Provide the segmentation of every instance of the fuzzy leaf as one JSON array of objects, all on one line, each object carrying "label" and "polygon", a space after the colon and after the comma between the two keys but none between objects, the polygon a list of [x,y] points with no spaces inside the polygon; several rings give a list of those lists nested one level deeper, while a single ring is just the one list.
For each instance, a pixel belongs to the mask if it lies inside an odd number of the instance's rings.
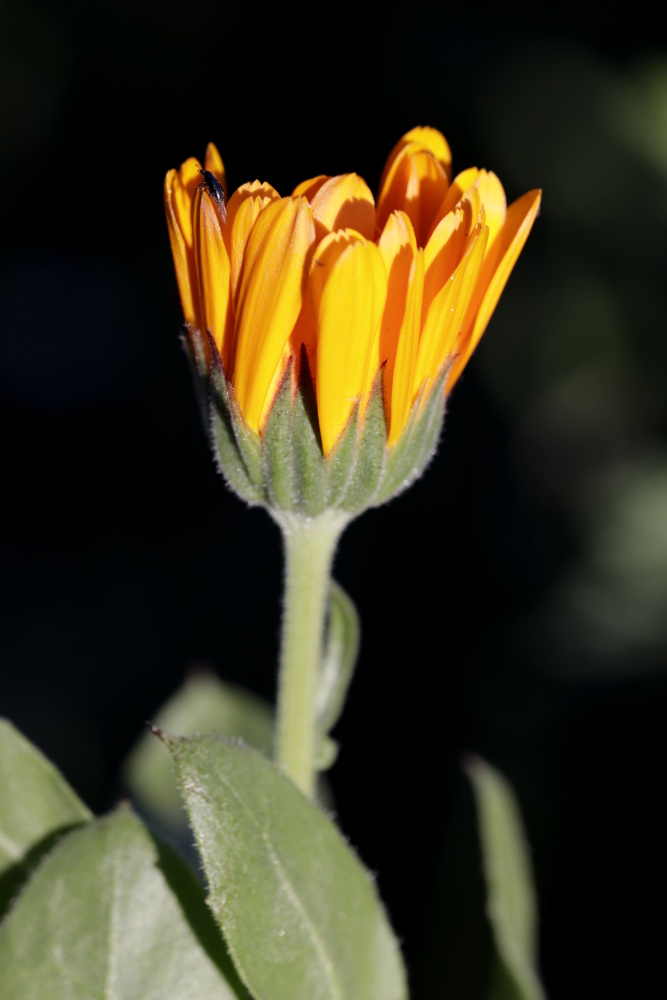
[{"label": "fuzzy leaf", "polygon": [[475,758],[468,763],[467,770],[474,789],[478,810],[481,840],[488,895],[487,910],[500,963],[492,996],[498,1000],[544,1000],[545,995],[537,974],[536,951],[537,911],[529,853],[518,806],[511,787],[502,775],[481,759]]},{"label": "fuzzy leaf", "polygon": [[31,869],[62,835],[72,828],[90,820],[92,815],[53,765],[6,720],[0,720],[0,916],[4,911]]},{"label": "fuzzy leaf", "polygon": [[330,589],[328,627],[316,698],[316,717],[318,729],[322,737],[326,736],[336,723],[341,713],[358,654],[360,641],[360,622],[354,603],[340,586],[332,579]]},{"label": "fuzzy leaf", "polygon": [[209,903],[224,933],[237,969],[257,1000],[404,1000],[407,988],[400,953],[371,880],[334,825],[276,768],[255,751],[212,738],[180,739],[161,734],[175,760],[179,784],[190,816],[210,890]]},{"label": "fuzzy leaf", "polygon": [[36,872],[0,930],[0,1000],[90,1000],[97,997],[114,1000],[235,1000],[247,996],[237,979],[195,877],[172,851],[157,844],[130,809],[124,806],[114,814],[67,835]]},{"label": "fuzzy leaf", "polygon": [[[242,688],[224,683],[214,673],[200,671],[189,676],[181,687],[160,709],[153,721],[160,728],[187,736],[199,733],[214,733],[239,739],[268,754],[272,754],[274,734],[273,710],[267,702]],[[171,758],[147,728],[124,763],[123,778],[139,807],[161,823],[164,828],[174,834],[185,831],[187,821],[176,785]]]}]

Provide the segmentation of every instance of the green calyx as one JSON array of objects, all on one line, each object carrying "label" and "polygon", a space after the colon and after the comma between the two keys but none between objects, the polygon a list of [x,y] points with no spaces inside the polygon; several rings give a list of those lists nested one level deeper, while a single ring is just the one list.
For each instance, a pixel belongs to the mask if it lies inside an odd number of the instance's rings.
[{"label": "green calyx", "polygon": [[351,517],[382,504],[408,487],[422,474],[436,450],[445,415],[444,383],[448,367],[443,368],[436,380],[424,388],[412,407],[402,436],[391,449],[387,449],[387,431],[382,389],[382,369],[378,374],[362,418],[356,405],[342,434],[331,453],[324,457],[317,418],[316,397],[304,349],[296,377],[292,361],[287,365],[263,431],[259,436],[244,420],[212,339],[192,330],[185,342],[193,367],[203,413],[208,422],[211,441],[220,471],[233,491],[251,505],[260,505],[275,513],[292,513],[312,518],[334,508]]}]

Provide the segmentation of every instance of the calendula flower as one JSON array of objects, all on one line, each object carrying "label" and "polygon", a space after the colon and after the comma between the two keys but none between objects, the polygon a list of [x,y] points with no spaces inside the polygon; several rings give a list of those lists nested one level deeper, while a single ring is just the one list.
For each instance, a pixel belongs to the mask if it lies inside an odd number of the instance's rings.
[{"label": "calendula flower", "polygon": [[[538,212],[541,192],[531,191],[507,207],[504,189],[494,173],[471,167],[451,179],[451,154],[445,138],[436,129],[419,127],[407,133],[393,149],[385,165],[376,202],[367,184],[358,175],[319,176],[301,183],[285,198],[268,184],[256,181],[238,188],[227,202],[223,162],[213,144],[208,147],[203,167],[194,157],[167,174],[164,190],[167,219],[183,311],[192,342],[199,344],[200,369],[208,373],[219,364],[218,390],[227,393],[234,439],[253,440],[260,450],[288,372],[292,400],[305,374],[312,387],[317,443],[327,470],[346,447],[358,457],[373,411],[382,410],[384,429],[379,472],[373,477],[374,500],[387,498],[386,471],[394,462],[403,477],[392,493],[421,470],[437,443],[445,402],[435,407],[440,419],[429,418],[428,448],[424,442],[424,412],[434,392],[444,402],[480,340]],[[416,437],[421,443],[410,470],[405,463],[406,441]],[[354,423],[355,446],[347,445]]]}]

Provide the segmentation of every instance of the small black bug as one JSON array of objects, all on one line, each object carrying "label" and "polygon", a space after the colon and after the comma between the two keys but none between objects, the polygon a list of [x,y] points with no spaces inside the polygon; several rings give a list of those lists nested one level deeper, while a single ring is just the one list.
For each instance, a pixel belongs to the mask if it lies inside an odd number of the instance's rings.
[{"label": "small black bug", "polygon": [[204,179],[203,184],[205,184],[210,196],[217,208],[220,219],[222,223],[226,223],[226,209],[223,189],[220,183],[212,172],[202,168],[198,168]]}]

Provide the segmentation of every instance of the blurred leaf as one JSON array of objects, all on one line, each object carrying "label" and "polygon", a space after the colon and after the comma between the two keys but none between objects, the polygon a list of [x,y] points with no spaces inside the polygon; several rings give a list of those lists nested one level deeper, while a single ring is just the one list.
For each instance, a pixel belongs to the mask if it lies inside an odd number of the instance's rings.
[{"label": "blurred leaf", "polygon": [[665,175],[667,175],[667,61],[663,55],[645,59],[639,64],[621,92],[618,99],[610,108],[609,123],[620,139]]},{"label": "blurred leaf", "polygon": [[667,522],[664,515],[667,503],[667,458],[664,453],[655,453],[641,461],[628,463],[605,504],[598,505],[582,529],[581,557],[563,575],[543,606],[542,613],[549,640],[539,662],[566,675],[604,680],[612,677],[664,669],[667,644]]},{"label": "blurred leaf", "polygon": [[[241,688],[223,683],[211,672],[198,672],[189,677],[178,691],[159,711],[153,721],[159,728],[185,735],[200,733],[214,733],[239,739],[270,755],[273,747],[273,713],[271,707],[260,698]],[[125,762],[123,776],[126,784],[139,805],[173,833],[184,829],[186,822],[181,800],[176,787],[171,760],[150,732],[146,730]]]},{"label": "blurred leaf", "polygon": [[334,762],[337,750],[334,742],[327,739],[327,735],[339,719],[358,655],[360,639],[360,622],[354,603],[340,586],[332,579],[330,588],[328,628],[316,696],[316,722],[321,744],[320,768],[324,770]]},{"label": "blurred leaf", "polygon": [[209,886],[209,903],[223,930],[238,971],[254,995],[265,1000],[400,1000],[407,995],[401,955],[370,877],[333,824],[286,777],[258,753],[211,737],[182,739],[160,734],[173,756],[179,783],[192,823]]},{"label": "blurred leaf", "polygon": [[493,1000],[544,1000],[545,996],[536,971],[536,940],[537,924],[536,903],[529,854],[518,806],[513,791],[503,776],[479,758],[473,758],[467,766],[477,802],[482,850],[488,897],[487,909],[501,966],[494,984]]},{"label": "blurred leaf", "polygon": [[157,844],[129,808],[123,807],[114,814],[67,835],[38,869],[0,930],[0,1000],[84,1000],[102,996],[108,1000],[235,1000],[246,995],[242,987],[229,985],[237,980],[195,877],[173,853]]},{"label": "blurred leaf", "polygon": [[0,863],[0,915],[4,912],[21,883],[43,854],[49,850],[58,838],[73,827],[91,820],[91,814],[52,764],[6,720],[0,719]]}]

